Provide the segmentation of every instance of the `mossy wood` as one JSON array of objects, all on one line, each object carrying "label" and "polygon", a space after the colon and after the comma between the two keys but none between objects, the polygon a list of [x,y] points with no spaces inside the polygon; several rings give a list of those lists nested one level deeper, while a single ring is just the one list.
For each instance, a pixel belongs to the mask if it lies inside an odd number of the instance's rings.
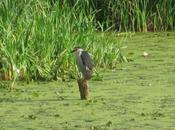
[{"label": "mossy wood", "polygon": [[88,87],[87,80],[83,79],[78,79],[77,81],[78,83],[80,94],[81,99],[83,100],[87,100],[89,96],[89,91]]}]

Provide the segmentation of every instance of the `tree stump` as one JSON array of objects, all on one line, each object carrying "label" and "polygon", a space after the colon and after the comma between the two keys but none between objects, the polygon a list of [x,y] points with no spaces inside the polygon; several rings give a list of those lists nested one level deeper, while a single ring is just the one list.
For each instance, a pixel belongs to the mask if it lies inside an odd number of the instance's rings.
[{"label": "tree stump", "polygon": [[81,100],[87,100],[89,95],[89,91],[87,81],[86,79],[80,79],[78,80],[77,80],[79,88]]}]

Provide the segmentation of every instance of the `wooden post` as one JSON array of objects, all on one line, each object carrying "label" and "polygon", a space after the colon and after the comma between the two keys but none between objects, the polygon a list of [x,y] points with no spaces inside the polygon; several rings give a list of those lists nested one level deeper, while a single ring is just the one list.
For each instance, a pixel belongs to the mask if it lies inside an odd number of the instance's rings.
[{"label": "wooden post", "polygon": [[77,80],[79,88],[81,100],[87,100],[89,95],[89,93],[87,81],[86,79],[80,79],[78,80]]}]

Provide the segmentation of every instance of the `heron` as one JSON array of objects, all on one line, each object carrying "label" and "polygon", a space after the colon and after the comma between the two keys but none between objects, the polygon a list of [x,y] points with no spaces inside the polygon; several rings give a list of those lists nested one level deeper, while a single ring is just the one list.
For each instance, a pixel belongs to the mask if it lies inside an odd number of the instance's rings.
[{"label": "heron", "polygon": [[79,70],[82,74],[83,78],[86,80],[90,80],[92,77],[93,71],[93,67],[94,67],[92,59],[89,53],[81,48],[82,47],[74,47],[74,50],[73,48],[72,53],[74,53],[76,58],[76,62]]}]

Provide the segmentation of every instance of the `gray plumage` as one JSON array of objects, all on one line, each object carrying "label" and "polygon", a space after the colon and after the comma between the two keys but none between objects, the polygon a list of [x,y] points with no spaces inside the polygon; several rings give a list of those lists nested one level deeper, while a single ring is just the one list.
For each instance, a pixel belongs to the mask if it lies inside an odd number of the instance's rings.
[{"label": "gray plumage", "polygon": [[83,74],[83,78],[87,80],[91,79],[93,72],[93,62],[88,52],[83,50],[82,48],[78,47],[77,47],[71,52],[74,52],[76,57],[77,67],[78,65],[79,71]]}]

